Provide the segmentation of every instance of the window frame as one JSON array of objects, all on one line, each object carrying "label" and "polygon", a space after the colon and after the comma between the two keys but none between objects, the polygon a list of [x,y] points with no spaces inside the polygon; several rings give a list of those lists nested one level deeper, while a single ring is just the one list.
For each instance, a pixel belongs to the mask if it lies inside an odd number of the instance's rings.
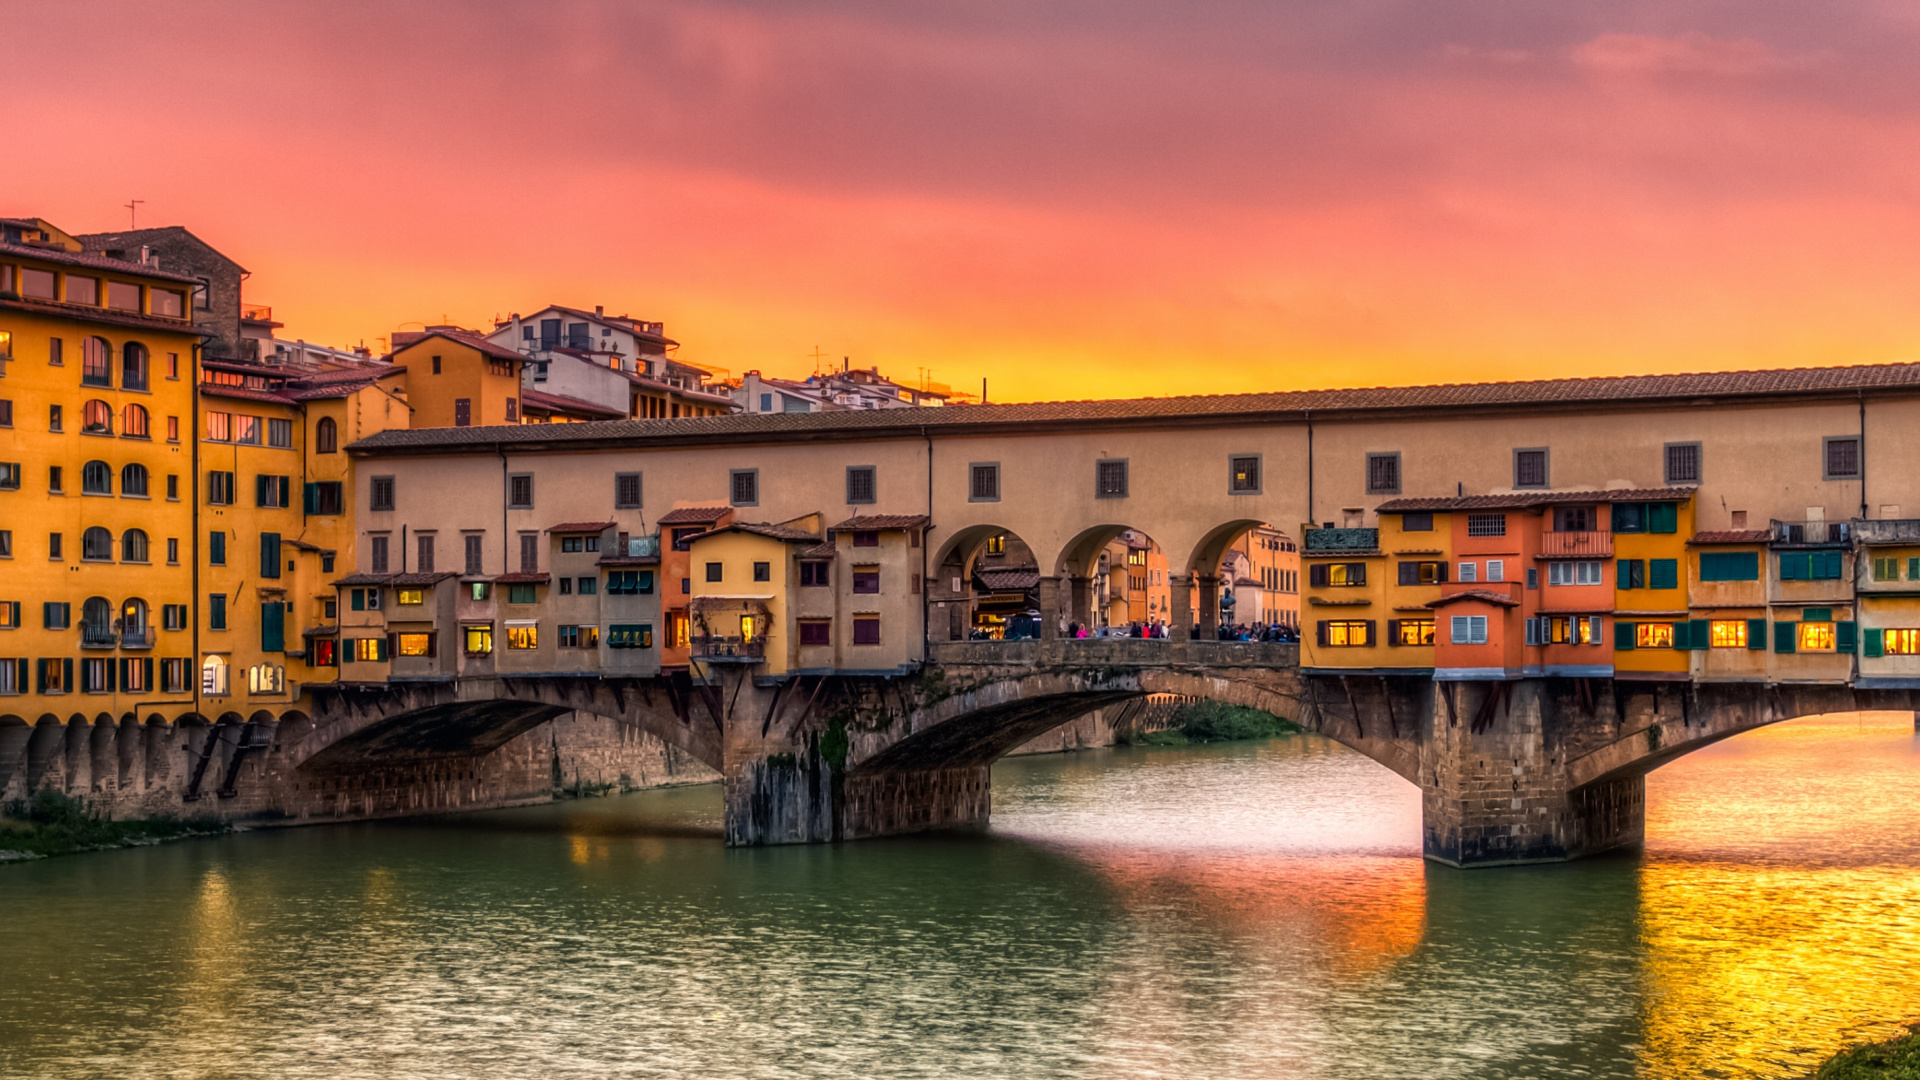
[{"label": "window frame", "polygon": [[[1513,488],[1520,490],[1539,490],[1551,488],[1551,461],[1550,448],[1545,446],[1517,447],[1512,450],[1512,470]],[[1541,480],[1537,483],[1521,483],[1521,455],[1536,453],[1541,454]]]},{"label": "window frame", "polygon": [[[1390,452],[1366,452],[1365,457],[1365,469],[1364,480],[1367,495],[1399,495],[1403,488],[1402,460],[1401,451]],[[1379,485],[1375,483],[1374,467],[1376,461],[1392,461],[1393,481],[1391,485]]]},{"label": "window frame", "polygon": [[[877,465],[850,465],[845,467],[845,492],[847,505],[877,505]],[[858,496],[855,489],[857,476],[864,476],[866,485],[864,497]]]},{"label": "window frame", "polygon": [[[614,477],[614,509],[639,509],[643,507],[644,497],[643,472],[615,472]],[[625,497],[622,486],[630,481],[632,485],[633,494],[630,500]]]},{"label": "window frame", "polygon": [[[729,505],[736,507],[754,507],[759,505],[758,468],[729,469]],[[748,499],[740,499],[740,480],[743,476],[748,478],[748,483],[751,489]]]},{"label": "window frame", "polygon": [[[1699,441],[1680,441],[1663,443],[1663,481],[1670,486],[1678,484],[1701,484],[1704,473],[1704,464],[1703,443]],[[1672,455],[1675,450],[1682,448],[1692,448],[1693,454],[1694,477],[1689,478],[1679,478],[1674,475]]]},{"label": "window frame", "polygon": [[[972,503],[999,502],[1002,497],[1002,469],[1000,461],[975,461],[968,464],[968,501]],[[978,481],[982,475],[991,477],[991,494],[981,495]],[[979,470],[988,470],[984,474]]]},{"label": "window frame", "polygon": [[[1264,474],[1264,455],[1257,452],[1249,453],[1230,453],[1228,457],[1228,486],[1227,495],[1232,496],[1257,496],[1263,494]],[[1242,487],[1240,476],[1242,462],[1251,462],[1251,482]]]},{"label": "window frame", "polygon": [[[534,474],[527,472],[521,473],[510,473],[507,478],[507,489],[505,493],[507,508],[511,510],[529,510],[535,508]],[[520,487],[524,482],[524,501],[521,497]]]},{"label": "window frame", "polygon": [[[1823,481],[1858,481],[1863,479],[1865,466],[1864,455],[1864,440],[1859,433],[1841,436],[1825,436],[1822,440],[1822,457],[1821,464]],[[1854,445],[1855,471],[1849,474],[1836,474],[1831,471],[1832,459],[1832,446],[1837,443],[1850,443]]]}]

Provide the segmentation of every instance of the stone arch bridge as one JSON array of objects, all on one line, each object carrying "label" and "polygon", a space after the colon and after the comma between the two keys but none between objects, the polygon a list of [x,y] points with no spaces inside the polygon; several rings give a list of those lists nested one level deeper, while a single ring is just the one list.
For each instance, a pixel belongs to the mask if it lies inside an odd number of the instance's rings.
[{"label": "stone arch bridge", "polygon": [[[903,677],[803,674],[779,681],[759,680],[748,667],[719,667],[710,679],[547,677],[337,686],[315,691],[314,711],[125,724],[38,724],[0,715],[0,758],[14,794],[90,769],[96,792],[109,777],[150,787],[149,800],[178,813],[180,799],[217,791],[219,811],[256,820],[319,821],[507,805],[549,798],[555,782],[540,731],[571,716],[596,716],[659,740],[688,771],[724,778],[727,841],[736,845],[825,842],[985,824],[990,816],[990,764],[1018,745],[1094,709],[1127,710],[1153,695],[1177,695],[1256,707],[1290,719],[1369,757],[1422,789],[1427,857],[1462,866],[1564,860],[1635,842],[1643,834],[1645,773],[1724,737],[1794,717],[1869,709],[1914,709],[1920,692],[1811,685],[1709,684],[1571,678],[1453,684],[1410,675],[1325,675],[1302,672],[1292,644],[1105,639],[937,644],[922,671]],[[154,763],[182,748],[187,764],[169,773]]]}]

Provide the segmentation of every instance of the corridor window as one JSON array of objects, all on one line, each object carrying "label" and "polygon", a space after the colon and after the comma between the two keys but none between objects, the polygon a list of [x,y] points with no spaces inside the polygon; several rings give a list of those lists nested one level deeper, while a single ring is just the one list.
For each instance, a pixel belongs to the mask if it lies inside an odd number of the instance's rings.
[{"label": "corridor window", "polygon": [[970,468],[969,502],[997,501],[1000,499],[1000,468],[998,463],[971,463]]},{"label": "corridor window", "polygon": [[1393,637],[1396,644],[1404,646],[1430,646],[1435,644],[1436,632],[1436,622],[1430,619],[1408,619],[1397,621]]},{"label": "corridor window", "polygon": [[529,474],[517,474],[509,477],[508,503],[510,508],[521,509],[531,509],[534,504],[533,476]]},{"label": "corridor window", "polygon": [[615,475],[615,497],[614,504],[616,509],[636,509],[642,506],[642,473],[620,473]]},{"label": "corridor window", "polygon": [[1372,495],[1398,494],[1401,489],[1400,456],[1398,452],[1386,453],[1368,453],[1366,459],[1366,472],[1367,494]]},{"label": "corridor window", "polygon": [[1861,477],[1861,465],[1860,442],[1857,436],[1825,438],[1823,446],[1824,470],[1823,479],[1830,480],[1855,479]]},{"label": "corridor window", "polygon": [[1257,455],[1241,455],[1230,458],[1230,494],[1259,494],[1261,490],[1261,457]]},{"label": "corridor window", "polygon": [[1697,484],[1701,477],[1701,444],[1697,442],[1669,443],[1665,445],[1665,479],[1668,484]]},{"label": "corridor window", "polygon": [[1513,454],[1514,487],[1519,488],[1543,488],[1549,486],[1549,459],[1548,450],[1544,448],[1516,449]]},{"label": "corridor window", "polygon": [[1709,633],[1709,643],[1712,648],[1733,648],[1744,649],[1748,647],[1749,626],[1746,620],[1714,620],[1710,622]]},{"label": "corridor window", "polygon": [[517,625],[509,623],[505,630],[508,648],[512,650],[529,650],[538,648],[538,625]]},{"label": "corridor window", "polygon": [[1667,623],[1641,623],[1636,625],[1635,634],[1635,644],[1637,648],[1672,648],[1674,644],[1674,625]]},{"label": "corridor window", "polygon": [[1471,645],[1486,644],[1488,640],[1488,618],[1482,614],[1469,616],[1451,616],[1450,621],[1450,643]]},{"label": "corridor window", "polygon": [[1834,652],[1836,647],[1835,623],[1828,621],[1811,621],[1799,623],[1796,647],[1798,652]]},{"label": "corridor window", "polygon": [[1096,498],[1125,498],[1128,494],[1128,459],[1123,459],[1097,461],[1096,466]]},{"label": "corridor window", "polygon": [[730,471],[730,504],[736,506],[754,506],[758,504],[757,469],[740,469]]},{"label": "corridor window", "polygon": [[871,504],[875,502],[877,487],[875,466],[851,466],[846,469],[846,500],[848,504]]}]

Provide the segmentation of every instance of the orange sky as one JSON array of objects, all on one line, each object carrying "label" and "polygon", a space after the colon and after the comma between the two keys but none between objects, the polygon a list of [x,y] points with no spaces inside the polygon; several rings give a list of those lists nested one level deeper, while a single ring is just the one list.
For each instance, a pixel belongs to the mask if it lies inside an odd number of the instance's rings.
[{"label": "orange sky", "polygon": [[9,39],[9,159],[0,213],[45,216],[73,232],[120,227],[128,198],[142,197],[141,224],[185,224],[251,269],[247,300],[272,304],[290,336],[343,345],[444,316],[471,325],[557,301],[663,320],[690,361],[803,375],[814,347],[913,381],[919,371],[1008,400],[1920,359],[1920,8],[1888,3],[1508,3],[1065,0],[569,3],[0,3]]}]

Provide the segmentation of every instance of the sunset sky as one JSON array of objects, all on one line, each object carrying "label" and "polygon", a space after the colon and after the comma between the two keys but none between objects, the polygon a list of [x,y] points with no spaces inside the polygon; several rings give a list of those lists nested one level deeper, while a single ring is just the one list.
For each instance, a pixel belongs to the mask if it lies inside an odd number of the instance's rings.
[{"label": "sunset sky", "polygon": [[1064,0],[580,3],[21,3],[3,0],[11,154],[0,214],[42,216],[73,232],[124,227],[128,198],[142,198],[141,225],[184,224],[252,270],[246,299],[272,305],[288,336],[344,346],[444,317],[470,326],[555,301],[662,320],[686,359],[731,370],[804,376],[813,351],[974,389],[986,376],[998,401],[1920,359],[1920,4],[1885,2],[1502,3]]}]

